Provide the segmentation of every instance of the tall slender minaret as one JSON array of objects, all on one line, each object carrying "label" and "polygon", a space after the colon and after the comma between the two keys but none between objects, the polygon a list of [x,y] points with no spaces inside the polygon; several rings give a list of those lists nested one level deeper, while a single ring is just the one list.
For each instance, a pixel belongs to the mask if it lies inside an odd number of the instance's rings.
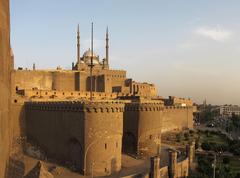
[{"label": "tall slender minaret", "polygon": [[78,23],[77,37],[77,63],[80,64],[80,34],[79,25]]},{"label": "tall slender minaret", "polygon": [[106,33],[106,61],[105,61],[107,66],[109,66],[109,39],[108,28],[107,26]]}]

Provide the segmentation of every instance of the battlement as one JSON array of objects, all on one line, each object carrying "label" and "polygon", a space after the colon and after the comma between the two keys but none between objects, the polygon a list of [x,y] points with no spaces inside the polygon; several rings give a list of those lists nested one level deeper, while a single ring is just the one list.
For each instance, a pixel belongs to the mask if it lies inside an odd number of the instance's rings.
[{"label": "battlement", "polygon": [[102,101],[98,102],[82,101],[60,101],[56,102],[56,101],[51,102],[47,101],[48,102],[40,101],[34,102],[30,101],[32,102],[26,102],[26,109],[29,110],[34,110],[51,111],[55,111],[74,112],[91,112],[100,113],[107,112],[105,113],[116,112],[123,112],[124,110],[124,103],[122,102],[108,101],[106,102]]},{"label": "battlement", "polygon": [[151,102],[147,103],[147,102],[145,103],[126,103],[125,108],[126,111],[159,111],[163,110],[163,106],[162,103],[155,102]]}]

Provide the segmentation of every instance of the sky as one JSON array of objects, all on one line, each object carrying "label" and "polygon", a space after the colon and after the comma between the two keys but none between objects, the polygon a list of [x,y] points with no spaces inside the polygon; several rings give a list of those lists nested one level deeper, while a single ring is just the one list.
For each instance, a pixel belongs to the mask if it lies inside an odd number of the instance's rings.
[{"label": "sky", "polygon": [[11,0],[11,43],[15,57],[15,68],[20,67],[32,68],[34,62],[37,69],[46,69],[60,67],[70,69],[72,61],[76,61],[76,35],[77,25],[80,24],[81,44],[81,54],[90,47],[91,23],[94,22],[94,45],[95,53],[99,54],[101,58],[105,58],[105,32],[108,25],[110,41],[110,68],[127,70],[127,77],[132,78],[136,81],[154,83],[157,87],[160,96],[176,96],[190,98],[195,102],[201,103],[206,99],[209,104],[240,104],[240,25],[239,21],[240,13],[240,0],[234,0],[123,0],[119,1],[101,0]]}]

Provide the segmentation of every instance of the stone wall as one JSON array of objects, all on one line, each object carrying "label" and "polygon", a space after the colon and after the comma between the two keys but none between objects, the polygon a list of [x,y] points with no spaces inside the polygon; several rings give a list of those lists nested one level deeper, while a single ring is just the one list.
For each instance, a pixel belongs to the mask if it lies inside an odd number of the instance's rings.
[{"label": "stone wall", "polygon": [[[82,103],[78,106],[75,104],[76,111],[73,110],[71,102],[54,102],[50,103],[44,102],[37,102],[35,103],[26,103],[26,134],[29,141],[41,147],[46,153],[50,158],[54,158],[58,162],[65,163],[65,159],[66,160],[72,163],[79,170],[83,170],[83,156],[84,134],[84,116]],[[78,110],[80,112],[76,112]]]},{"label": "stone wall", "polygon": [[190,107],[172,106],[167,106],[164,108],[162,124],[163,122],[162,132],[165,132],[173,130],[181,130],[185,128],[193,129],[193,107],[189,106]]},{"label": "stone wall", "polygon": [[131,87],[132,94],[145,97],[156,97],[157,95],[157,90],[155,86],[153,85],[155,84],[144,83],[146,82],[142,83],[133,81],[132,80],[130,85]]},{"label": "stone wall", "polygon": [[6,169],[6,164],[8,159],[9,153],[9,149],[11,134],[10,136],[11,128],[9,113],[9,109],[10,87],[10,72],[11,68],[10,53],[10,29],[9,8],[9,0],[0,0],[0,91],[1,95],[0,106],[0,159],[1,157],[0,166],[0,177],[5,177]]},{"label": "stone wall", "polygon": [[[90,92],[69,91],[64,91],[46,90],[20,90],[16,93],[20,94],[18,95],[13,95],[13,101],[19,98],[19,95],[20,95],[24,97],[28,99],[31,98],[38,98],[45,99],[47,102],[47,99],[56,99],[54,100],[62,99],[60,100],[67,99],[89,99],[90,97]],[[97,92],[93,92],[92,94],[93,98],[98,100],[101,99],[115,99],[121,94],[111,93]]]},{"label": "stone wall", "polygon": [[13,102],[15,101],[11,102],[11,108],[10,106],[11,112],[12,129],[12,137],[11,154],[14,155],[18,155],[23,153],[23,145],[25,138],[26,135],[25,130],[25,115],[24,102],[18,100],[18,102],[17,103]]},{"label": "stone wall", "polygon": [[[177,150],[174,150],[170,149],[169,152],[169,161],[168,166],[162,167],[160,167],[160,156],[157,156],[151,157],[151,161],[150,174],[150,178],[180,178],[187,177],[189,176],[190,162],[192,163],[193,161],[194,160],[190,161],[191,157],[187,156],[184,158],[182,158],[178,157]],[[193,143],[187,147],[186,148],[186,152],[191,152],[191,154],[195,155],[195,149],[194,147],[195,143]],[[190,148],[194,148],[194,149],[189,150]]]},{"label": "stone wall", "polygon": [[113,103],[107,102],[97,102],[93,103],[87,103],[87,110],[85,113],[85,148],[86,174],[91,176],[91,170],[93,165],[93,171],[94,175],[109,175],[114,172],[119,171],[121,168],[122,139],[123,131],[123,118],[124,104],[120,103],[112,102]]},{"label": "stone wall", "polygon": [[126,146],[125,151],[136,152],[141,155],[154,155],[159,153],[160,151],[162,120],[161,122],[163,107],[162,103],[149,103],[127,103],[125,107],[124,118],[124,136],[123,138],[124,146]]},{"label": "stone wall", "polygon": [[26,131],[28,139],[41,147],[51,159],[53,158],[60,162],[67,161],[75,165],[75,167],[86,175],[90,175],[92,171],[95,176],[108,175],[115,171],[119,171],[121,167],[122,130],[123,124],[122,120],[123,118],[123,104],[114,102],[68,102],[32,102],[26,103]]},{"label": "stone wall", "polygon": [[41,71],[19,70],[14,70],[12,73],[12,89],[14,93],[16,90],[27,89],[31,89],[35,88],[43,90],[52,90],[53,87],[52,72],[46,71]]},{"label": "stone wall", "polygon": [[[12,72],[12,91],[23,90],[23,89],[28,90],[33,89],[44,90],[67,91],[79,91],[83,92],[90,91],[90,77],[88,71],[64,70],[16,70]],[[124,93],[130,95],[135,94],[146,97],[153,97],[157,95],[156,89],[154,85],[146,83],[140,83],[134,84],[135,91],[133,93],[132,84],[128,82],[133,80],[126,79],[126,71],[116,70],[94,70],[92,78],[92,89],[94,92],[117,93]]]}]

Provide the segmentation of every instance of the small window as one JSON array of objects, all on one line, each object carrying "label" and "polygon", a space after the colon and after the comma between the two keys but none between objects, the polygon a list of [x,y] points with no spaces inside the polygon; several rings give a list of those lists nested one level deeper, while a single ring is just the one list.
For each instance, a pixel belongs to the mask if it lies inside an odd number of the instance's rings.
[{"label": "small window", "polygon": [[105,168],[105,172],[107,172],[107,168]]},{"label": "small window", "polygon": [[17,100],[15,98],[14,103],[17,103]]},{"label": "small window", "polygon": [[116,142],[116,148],[118,148],[118,142]]},{"label": "small window", "polygon": [[149,139],[152,139],[152,135],[149,135]]},{"label": "small window", "polygon": [[107,149],[107,143],[105,143],[105,149]]}]

